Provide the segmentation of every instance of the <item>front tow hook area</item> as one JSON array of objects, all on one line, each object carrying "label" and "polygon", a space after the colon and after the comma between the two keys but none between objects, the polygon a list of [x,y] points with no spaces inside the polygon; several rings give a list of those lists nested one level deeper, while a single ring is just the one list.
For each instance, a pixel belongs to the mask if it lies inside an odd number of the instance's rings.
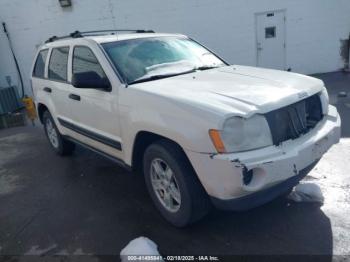
[{"label": "front tow hook area", "polygon": [[255,191],[259,190],[265,186],[266,182],[267,175],[266,170],[260,167],[253,168],[249,170],[246,166],[244,166],[242,172],[242,179],[243,185],[245,190],[250,191]]},{"label": "front tow hook area", "polygon": [[248,168],[244,166],[243,169],[242,173],[243,179],[243,184],[247,186],[248,185],[250,184],[253,178],[253,172],[252,168],[251,170],[246,169]]}]

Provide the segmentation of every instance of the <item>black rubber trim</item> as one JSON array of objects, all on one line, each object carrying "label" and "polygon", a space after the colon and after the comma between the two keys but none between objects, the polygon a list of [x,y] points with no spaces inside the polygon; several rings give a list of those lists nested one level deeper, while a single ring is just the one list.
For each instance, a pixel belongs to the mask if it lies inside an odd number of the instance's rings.
[{"label": "black rubber trim", "polygon": [[82,98],[78,95],[74,94],[69,94],[69,96],[68,97],[73,100],[80,101],[81,99]]},{"label": "black rubber trim", "polygon": [[52,93],[52,89],[48,87],[44,87],[43,90],[44,91],[48,93]]},{"label": "black rubber trim", "polygon": [[63,126],[76,132],[80,134],[90,138],[104,144],[114,148],[121,151],[122,150],[122,146],[120,142],[118,141],[113,140],[104,136],[78,126],[72,123],[66,121],[60,118],[58,118],[59,123]]},{"label": "black rubber trim", "polygon": [[248,210],[262,205],[271,201],[281,195],[288,192],[290,189],[298,184],[300,180],[302,180],[316,164],[317,164],[318,160],[304,169],[299,172],[299,174],[292,177],[278,184],[266,189],[249,195],[234,199],[226,200],[219,199],[211,196],[211,200],[215,207],[219,209],[227,210],[240,211]]},{"label": "black rubber trim", "polygon": [[69,136],[64,136],[65,139],[77,144],[83,147],[100,155],[112,161],[128,171],[132,172],[132,167],[124,162],[124,161],[116,157],[110,155],[95,148],[82,142],[75,139]]}]

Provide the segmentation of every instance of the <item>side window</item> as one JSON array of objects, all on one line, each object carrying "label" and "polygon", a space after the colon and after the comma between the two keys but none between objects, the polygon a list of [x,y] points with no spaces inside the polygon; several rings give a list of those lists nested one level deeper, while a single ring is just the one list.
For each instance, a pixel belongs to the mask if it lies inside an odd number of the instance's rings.
[{"label": "side window", "polygon": [[78,46],[74,48],[73,59],[73,63],[72,68],[73,74],[78,73],[94,72],[96,73],[102,78],[107,80],[107,78],[102,68],[97,59],[93,53],[90,48],[86,47]]},{"label": "side window", "polygon": [[44,77],[45,69],[45,64],[48,53],[48,49],[40,51],[38,55],[36,60],[35,65],[33,72],[33,76],[35,77],[39,77],[43,78]]},{"label": "side window", "polygon": [[63,81],[67,81],[67,65],[68,61],[69,47],[61,47],[59,48],[53,48],[51,54],[49,65],[48,74],[49,79]]}]

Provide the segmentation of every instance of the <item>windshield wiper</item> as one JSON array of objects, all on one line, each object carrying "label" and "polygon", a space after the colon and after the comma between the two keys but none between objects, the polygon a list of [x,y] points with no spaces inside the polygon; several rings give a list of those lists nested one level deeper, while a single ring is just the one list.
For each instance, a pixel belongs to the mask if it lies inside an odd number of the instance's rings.
[{"label": "windshield wiper", "polygon": [[133,84],[145,82],[167,78],[180,75],[191,73],[197,71],[194,69],[192,69],[190,70],[178,73],[164,74],[157,75],[153,75],[148,77],[138,79],[133,81],[129,83],[128,84],[128,85],[132,85]]},{"label": "windshield wiper", "polygon": [[212,69],[220,67],[221,66],[198,66],[200,67],[196,67],[195,70],[200,70],[201,71],[205,70]]},{"label": "windshield wiper", "polygon": [[165,78],[181,75],[195,72],[199,70],[200,71],[216,68],[221,67],[219,66],[198,66],[200,67],[196,67],[190,70],[178,73],[154,75],[147,77],[137,79],[127,84],[130,85],[145,82],[162,79]]}]

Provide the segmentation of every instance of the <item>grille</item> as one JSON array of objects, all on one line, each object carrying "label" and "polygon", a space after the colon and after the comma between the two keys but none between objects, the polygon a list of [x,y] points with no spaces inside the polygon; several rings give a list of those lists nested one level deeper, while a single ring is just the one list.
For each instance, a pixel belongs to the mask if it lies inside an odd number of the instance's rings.
[{"label": "grille", "polygon": [[317,94],[310,97],[290,105],[270,112],[265,114],[266,119],[270,128],[274,145],[278,145],[283,142],[291,139],[295,139],[299,137],[304,134],[308,133],[311,129],[315,127],[318,122],[323,118],[322,107],[319,95]]}]

